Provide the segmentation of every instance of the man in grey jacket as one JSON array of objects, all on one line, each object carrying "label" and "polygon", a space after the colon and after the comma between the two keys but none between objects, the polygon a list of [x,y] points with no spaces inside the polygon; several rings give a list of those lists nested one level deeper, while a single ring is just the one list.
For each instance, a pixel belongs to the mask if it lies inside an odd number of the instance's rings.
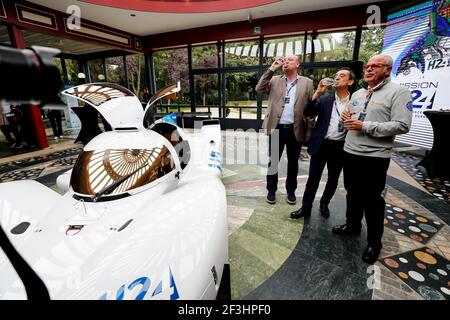
[{"label": "man in grey jacket", "polygon": [[362,89],[354,93],[348,106],[341,115],[345,127],[349,130],[346,137],[344,148],[344,184],[347,194],[346,224],[334,227],[332,233],[348,235],[360,233],[363,214],[365,215],[367,227],[367,247],[364,252],[362,258],[364,262],[372,264],[377,260],[382,247],[382,240],[385,202],[381,194],[385,187],[387,172],[394,143],[395,135],[407,133],[410,129],[412,118],[412,98],[408,89],[390,81],[393,62],[391,57],[387,55],[376,55],[369,59],[364,72],[364,80],[368,85],[368,89]]},{"label": "man in grey jacket", "polygon": [[[313,81],[309,78],[298,75],[298,70],[301,62],[299,57],[295,55],[289,55],[284,58],[276,60],[271,66],[263,75],[256,86],[257,92],[269,95],[268,101],[268,105],[263,124],[266,134],[269,135],[269,155],[270,161],[267,176],[267,202],[271,204],[275,203],[275,194],[277,189],[278,177],[278,163],[286,145],[288,164],[286,181],[287,199],[288,204],[295,204],[296,200],[295,191],[297,187],[298,161],[302,144],[306,139],[306,125],[303,114],[304,109],[308,102],[313,97]],[[275,71],[281,67],[284,75],[280,76],[274,76]]]}]

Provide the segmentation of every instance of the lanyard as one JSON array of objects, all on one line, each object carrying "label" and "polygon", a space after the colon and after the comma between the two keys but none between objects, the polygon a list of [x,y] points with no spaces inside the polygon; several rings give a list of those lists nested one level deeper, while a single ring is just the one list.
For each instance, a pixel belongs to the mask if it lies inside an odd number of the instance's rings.
[{"label": "lanyard", "polygon": [[364,103],[364,107],[363,112],[366,112],[368,106],[373,94],[373,90],[369,95],[367,95]]},{"label": "lanyard", "polygon": [[[291,90],[294,86],[296,86],[298,79],[298,77],[291,85],[289,89],[288,89],[286,93],[286,97],[288,97]],[[287,87],[287,81],[288,81],[286,77],[286,89]]]},{"label": "lanyard", "polygon": [[[337,106],[337,98],[335,98],[334,102],[334,106],[336,110],[337,115],[340,117],[341,114],[340,113]],[[343,102],[347,102],[349,101],[348,99]],[[346,96],[349,97],[349,95]],[[340,101],[342,101],[341,99]]]},{"label": "lanyard", "polygon": [[367,109],[369,103],[375,90],[384,85],[389,78],[387,79],[386,79],[374,87],[372,88],[369,87],[367,90],[369,93],[366,97],[364,105],[364,109],[363,112],[365,113]]},{"label": "lanyard", "polygon": [[337,105],[337,101],[335,99],[334,104],[334,106],[337,114],[339,118],[341,115],[338,109]]}]

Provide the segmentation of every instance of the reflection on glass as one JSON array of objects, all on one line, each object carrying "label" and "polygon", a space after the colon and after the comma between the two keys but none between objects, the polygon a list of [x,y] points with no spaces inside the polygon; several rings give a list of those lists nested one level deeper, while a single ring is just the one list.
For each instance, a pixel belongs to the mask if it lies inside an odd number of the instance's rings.
[{"label": "reflection on glass", "polygon": [[105,80],[101,80],[102,77],[99,78],[99,75],[103,75],[104,77],[104,72],[103,63],[102,59],[98,59],[94,60],[89,60],[88,63],[88,68],[90,76],[90,81],[93,82],[100,82]]},{"label": "reflection on glass", "polygon": [[115,83],[116,83],[122,86],[127,87],[125,75],[123,56],[116,56],[118,57],[114,57],[106,58],[105,61],[106,65],[107,75],[108,82]]},{"label": "reflection on glass", "polygon": [[195,93],[195,112],[211,112],[212,117],[219,117],[219,107],[220,103],[219,99],[218,76],[215,72],[214,74],[206,74],[194,75]]},{"label": "reflection on glass", "polygon": [[109,194],[119,194],[148,184],[160,178],[175,169],[174,163],[170,153],[165,145],[151,149],[128,149],[116,150],[110,149],[98,151],[86,151],[80,154],[74,167],[71,178],[71,186],[76,193],[87,195],[94,195],[104,189],[128,175],[132,174]]},{"label": "reflection on glass", "polygon": [[0,44],[11,45],[11,42],[7,26],[3,25],[0,25]]},{"label": "reflection on glass", "polygon": [[142,92],[144,87],[147,86],[145,78],[145,68],[144,55],[137,54],[133,55],[127,55],[126,57],[128,76],[129,84],[129,88],[135,95],[139,97]]},{"label": "reflection on glass", "polygon": [[173,106],[176,110],[180,106],[187,106],[190,104],[189,87],[189,72],[187,48],[182,48],[178,49],[173,49],[158,51],[153,53],[155,71],[156,85],[156,90],[158,91],[174,83],[181,82],[181,91],[175,100],[164,100],[159,103],[167,106],[165,111],[169,112],[169,106]]},{"label": "reflection on glass", "polygon": [[226,101],[226,108],[227,118],[250,119],[256,119],[257,113],[257,101],[255,87],[258,81],[256,72],[238,72],[234,73],[226,73],[226,91],[225,95]]},{"label": "reflection on glass", "polygon": [[[313,69],[301,69],[301,71],[302,75],[308,77],[312,79],[314,84],[314,88],[317,88],[319,81],[324,78],[330,78],[334,79],[336,72],[340,69],[338,68],[317,68]],[[332,92],[335,90],[331,87],[327,87],[327,92]]]},{"label": "reflection on glass", "polygon": [[130,96],[133,94],[125,88],[112,83],[104,84],[91,84],[85,84],[70,88],[65,91],[65,93],[81,99],[85,100],[94,106],[99,106],[113,99]]},{"label": "reflection on glass", "polygon": [[64,75],[62,67],[61,60],[60,58],[53,57],[53,62],[58,69],[60,75],[61,83],[64,83]]},{"label": "reflection on glass", "polygon": [[385,28],[379,28],[371,30],[370,29],[362,31],[360,48],[358,60],[366,64],[371,56],[382,52],[383,45],[384,39],[384,34]]},{"label": "reflection on glass", "polygon": [[263,64],[270,65],[272,64],[276,57],[283,57],[289,55],[295,54],[301,58],[303,57],[304,35],[297,35],[299,36],[281,38],[269,39],[264,41],[263,50]]},{"label": "reflection on glass", "polygon": [[65,60],[67,75],[68,80],[69,84],[76,85],[78,84],[79,78],[78,80],[79,67],[78,62],[74,60],[70,59],[65,59]]},{"label": "reflection on glass", "polygon": [[250,66],[255,66],[259,65],[259,54],[258,41],[249,41],[245,42],[241,42],[225,43],[225,67]]},{"label": "reflection on glass", "polygon": [[308,35],[308,39],[306,45],[306,61],[310,62],[315,61],[315,62],[328,61],[335,61],[352,60],[355,40],[356,31],[345,31],[347,32],[322,33],[315,37]]},{"label": "reflection on glass", "polygon": [[192,47],[192,65],[194,69],[198,69],[217,68],[218,64],[217,45],[213,44],[215,45],[197,46]]}]

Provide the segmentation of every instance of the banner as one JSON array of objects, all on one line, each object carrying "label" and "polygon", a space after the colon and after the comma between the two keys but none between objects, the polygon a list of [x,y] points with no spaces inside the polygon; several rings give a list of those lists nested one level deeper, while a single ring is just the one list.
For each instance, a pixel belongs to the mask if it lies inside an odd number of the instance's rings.
[{"label": "banner", "polygon": [[385,32],[383,53],[390,55],[394,60],[391,80],[410,89],[413,100],[413,121],[410,133],[397,136],[396,141],[427,148],[431,148],[433,143],[433,131],[430,123],[423,112],[427,110],[439,110],[444,107],[450,109],[450,0],[432,0],[389,15]]}]

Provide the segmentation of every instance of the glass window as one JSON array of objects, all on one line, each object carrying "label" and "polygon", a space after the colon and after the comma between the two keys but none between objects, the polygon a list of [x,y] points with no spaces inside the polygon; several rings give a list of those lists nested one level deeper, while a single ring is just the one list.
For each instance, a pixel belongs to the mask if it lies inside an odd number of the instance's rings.
[{"label": "glass window", "polygon": [[217,45],[213,44],[215,45],[199,46],[192,47],[192,63],[193,69],[197,69],[216,68],[218,67],[218,55]]},{"label": "glass window", "polygon": [[4,25],[0,25],[0,44],[11,45],[11,41],[8,29],[8,27]]},{"label": "glass window", "polygon": [[194,75],[195,93],[195,107],[196,112],[211,112],[212,117],[219,117],[219,107],[220,103],[219,98],[218,74],[214,73],[215,74],[206,74]]},{"label": "glass window", "polygon": [[[319,81],[324,78],[329,77],[334,79],[336,72],[340,69],[338,68],[310,68],[306,69],[301,69],[301,71],[302,75],[308,77],[312,79],[314,84],[314,88],[317,88]],[[334,90],[330,87],[328,91],[331,92]]]},{"label": "glass window", "polygon": [[263,64],[268,65],[272,64],[276,57],[283,57],[289,55],[294,54],[298,56],[303,59],[304,41],[304,34],[293,37],[281,38],[271,39],[265,40],[263,46]]},{"label": "glass window", "polygon": [[105,60],[107,75],[108,82],[115,83],[120,85],[124,87],[128,87],[127,86],[124,69],[124,63],[123,56],[116,56],[118,57],[114,57],[106,58]]},{"label": "glass window", "polygon": [[256,72],[237,72],[235,73],[226,73],[226,91],[225,95],[226,103],[226,110],[227,118],[250,119],[257,119],[257,101],[255,87],[258,80]]},{"label": "glass window", "polygon": [[225,43],[225,67],[250,66],[259,66],[259,41],[256,40],[252,41],[227,43]]},{"label": "glass window", "polygon": [[105,81],[105,77],[104,72],[103,63],[102,59],[95,59],[97,60],[92,60],[88,61],[88,66],[90,77],[90,81],[93,82],[100,82]]},{"label": "glass window", "polygon": [[355,37],[356,31],[347,31],[345,32],[322,33],[315,37],[308,35],[308,39],[306,45],[306,61],[310,62],[335,61],[352,60],[353,56]]},{"label": "glass window", "polygon": [[129,88],[136,96],[141,97],[144,87],[148,86],[145,79],[145,61],[144,55],[134,54],[136,55],[130,55],[126,56],[127,67],[129,84],[130,88]]},{"label": "glass window", "polygon": [[371,56],[382,52],[384,39],[384,34],[385,28],[378,28],[372,30],[368,29],[362,31],[360,48],[358,60],[366,64]]},{"label": "glass window", "polygon": [[53,60],[54,63],[58,69],[60,75],[61,83],[64,83],[64,73],[62,68],[61,59],[59,58],[54,57]]},{"label": "glass window", "polygon": [[[162,177],[176,168],[172,157],[166,146],[162,145],[151,149],[111,149],[96,151],[85,151],[80,154],[75,164],[71,177],[71,186],[75,192],[84,195],[95,195],[100,192],[106,195],[116,195],[148,184]],[[107,188],[111,189],[105,192]]]},{"label": "glass window", "polygon": [[76,85],[78,85],[79,79],[78,80],[79,67],[78,62],[75,60],[69,59],[65,59],[66,68],[68,80],[69,84]]},{"label": "glass window", "polygon": [[160,103],[168,105],[170,104],[175,106],[182,105],[190,105],[189,88],[189,72],[187,48],[181,48],[179,49],[175,49],[158,51],[153,53],[156,84],[156,90],[158,91],[173,84],[176,84],[179,80],[181,83],[181,90],[176,99],[172,100],[164,100]]},{"label": "glass window", "polygon": [[264,120],[267,110],[268,104],[268,95],[264,94],[262,94],[262,103],[261,120]]}]

